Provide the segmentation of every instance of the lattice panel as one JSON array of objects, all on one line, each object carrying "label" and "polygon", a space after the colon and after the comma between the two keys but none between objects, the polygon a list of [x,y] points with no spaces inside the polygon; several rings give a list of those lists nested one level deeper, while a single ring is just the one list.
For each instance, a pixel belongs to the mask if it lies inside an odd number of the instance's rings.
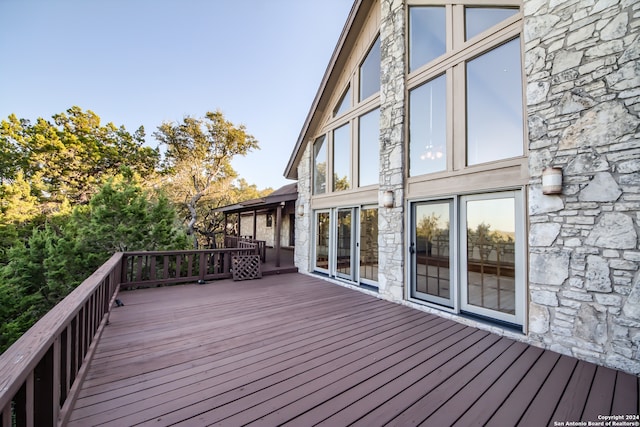
[{"label": "lattice panel", "polygon": [[260,255],[239,255],[237,256],[232,256],[231,263],[232,261],[232,277],[235,281],[262,278]]}]

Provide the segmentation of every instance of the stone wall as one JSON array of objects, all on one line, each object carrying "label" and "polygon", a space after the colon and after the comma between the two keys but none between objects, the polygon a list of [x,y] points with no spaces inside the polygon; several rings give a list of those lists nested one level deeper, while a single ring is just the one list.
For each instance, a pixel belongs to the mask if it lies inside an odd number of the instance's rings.
[{"label": "stone wall", "polygon": [[389,190],[394,191],[394,208],[379,207],[379,234],[378,238],[379,252],[379,292],[387,298],[399,301],[403,299],[404,291],[404,259],[405,251],[404,228],[404,193],[403,189],[404,165],[404,112],[405,90],[404,65],[405,51],[404,47],[405,11],[403,0],[382,0],[381,27],[380,33],[381,45],[381,104],[380,139],[380,193]]},{"label": "stone wall", "polygon": [[[263,213],[256,215],[256,239],[265,241],[267,246],[274,246],[275,213],[272,214],[272,225],[268,227],[267,224],[267,215]],[[240,233],[243,236],[251,236],[253,233],[253,213],[241,214]]]},{"label": "stone wall", "polygon": [[[531,178],[529,192],[530,249],[529,340],[559,352],[640,375],[640,251],[638,241],[640,226],[640,143],[638,131],[640,108],[640,44],[638,28],[640,24],[640,2],[632,0],[529,0],[524,2],[525,67],[529,137],[529,165]],[[541,172],[547,165],[563,168],[563,193],[558,196],[544,196],[541,191]]]},{"label": "stone wall", "polygon": [[312,223],[313,225],[313,213],[310,205],[311,195],[312,172],[311,163],[311,153],[313,144],[309,143],[306,147],[297,169],[298,175],[298,197],[296,203],[296,211],[301,204],[304,208],[304,216],[295,215],[295,240],[294,263],[298,268],[300,272],[310,272],[312,268],[311,263],[312,250],[311,245],[313,234]]}]

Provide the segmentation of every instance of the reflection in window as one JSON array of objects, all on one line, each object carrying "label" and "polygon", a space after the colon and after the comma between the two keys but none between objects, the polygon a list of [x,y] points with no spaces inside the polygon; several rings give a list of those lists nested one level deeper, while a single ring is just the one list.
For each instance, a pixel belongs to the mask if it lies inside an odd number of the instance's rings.
[{"label": "reflection in window", "polygon": [[327,151],[325,143],[325,134],[316,139],[313,145],[314,155],[314,169],[313,194],[321,194],[326,192],[326,181]]},{"label": "reflection in window", "polygon": [[380,110],[376,109],[364,115],[359,118],[359,186],[373,185],[379,183],[379,132]]},{"label": "reflection in window", "polygon": [[347,124],[333,131],[333,191],[337,191],[349,189],[351,187],[350,168],[351,157],[350,154],[351,149],[350,140],[350,124]]},{"label": "reflection in window", "polygon": [[411,91],[409,97],[409,122],[410,156],[409,175],[413,176],[446,170],[446,77],[443,75]]},{"label": "reflection in window", "polygon": [[342,274],[346,276],[350,279],[352,278],[352,237],[353,239],[352,229],[353,225],[352,220],[352,209],[338,209],[336,221],[337,223],[336,268],[336,273]]},{"label": "reflection in window", "polygon": [[333,116],[336,117],[344,113],[349,109],[351,105],[351,91],[349,86],[344,93],[340,99],[333,112]]},{"label": "reflection in window", "polygon": [[466,220],[467,234],[467,304],[511,314],[515,314],[515,203],[514,198],[495,199],[468,201],[466,207],[467,216]]},{"label": "reflection in window", "polygon": [[380,43],[380,38],[378,37],[368,53],[360,68],[360,86],[359,101],[363,100],[380,91],[381,64]]},{"label": "reflection in window", "polygon": [[416,233],[415,244],[415,281],[416,291],[422,293],[449,300],[451,295],[450,248],[450,216],[451,202],[417,204],[415,212]]},{"label": "reflection in window", "polygon": [[520,9],[508,8],[492,8],[470,7],[465,7],[465,40],[468,40],[503,21],[508,18],[518,13]]},{"label": "reflection in window", "polygon": [[317,268],[325,269],[329,269],[329,233],[330,217],[328,212],[318,212],[316,216],[317,222],[316,221],[315,255],[315,264]]},{"label": "reflection in window", "polygon": [[363,208],[360,212],[360,278],[370,280],[376,282],[378,281],[378,208]]},{"label": "reflection in window", "polygon": [[471,165],[523,155],[523,118],[520,40],[515,39],[472,60],[467,63],[467,165]]},{"label": "reflection in window", "polygon": [[446,49],[446,38],[445,7],[409,7],[409,71],[413,71],[445,53]]}]

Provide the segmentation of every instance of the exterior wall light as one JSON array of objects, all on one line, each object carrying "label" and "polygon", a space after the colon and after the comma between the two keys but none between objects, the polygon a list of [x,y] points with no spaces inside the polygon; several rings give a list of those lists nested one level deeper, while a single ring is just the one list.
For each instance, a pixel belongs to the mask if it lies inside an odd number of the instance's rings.
[{"label": "exterior wall light", "polygon": [[547,167],[542,174],[542,190],[543,194],[547,195],[562,194],[562,181],[563,177],[562,173],[562,169],[558,167]]},{"label": "exterior wall light", "polygon": [[381,204],[383,207],[388,208],[392,208],[394,205],[394,192],[390,190],[389,190],[382,192]]},{"label": "exterior wall light", "polygon": [[305,208],[303,203],[302,203],[297,206],[297,212],[298,216],[304,216],[304,214]]}]

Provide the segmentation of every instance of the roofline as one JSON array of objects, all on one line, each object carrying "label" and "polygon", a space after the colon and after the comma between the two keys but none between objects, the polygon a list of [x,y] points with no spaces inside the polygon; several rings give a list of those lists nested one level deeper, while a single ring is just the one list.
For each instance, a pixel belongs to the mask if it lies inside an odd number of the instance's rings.
[{"label": "roofline", "polygon": [[211,210],[213,212],[231,213],[252,211],[276,206],[284,202],[296,201],[298,193],[294,193],[290,193],[273,196],[269,196],[262,198],[249,200],[231,205],[216,208]]},{"label": "roofline", "polygon": [[299,161],[302,155],[301,150],[304,145],[304,141],[312,121],[315,115],[326,88],[333,74],[334,69],[353,26],[360,11],[362,3],[367,0],[355,0],[337,43],[325,72],[322,80],[311,107],[308,113],[298,138],[295,146],[284,172],[284,176],[289,179],[297,179],[297,168],[294,167]]}]

